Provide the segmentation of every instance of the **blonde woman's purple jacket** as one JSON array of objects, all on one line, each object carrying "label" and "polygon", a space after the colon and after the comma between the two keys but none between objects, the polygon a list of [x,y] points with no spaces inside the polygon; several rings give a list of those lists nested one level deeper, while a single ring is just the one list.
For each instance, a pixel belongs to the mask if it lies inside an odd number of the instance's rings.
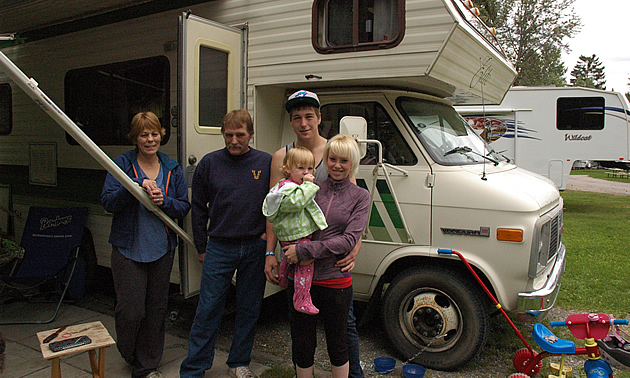
[{"label": "blonde woman's purple jacket", "polygon": [[368,191],[352,183],[349,178],[339,181],[332,180],[330,177],[325,180],[317,183],[320,187],[315,200],[324,213],[328,226],[325,230],[314,232],[312,242],[296,244],[296,251],[299,261],[315,259],[314,281],[320,281],[351,276],[350,272],[341,273],[341,268],[335,266],[336,262],[341,259],[356,246],[361,237],[367,223],[370,203],[370,196]]}]

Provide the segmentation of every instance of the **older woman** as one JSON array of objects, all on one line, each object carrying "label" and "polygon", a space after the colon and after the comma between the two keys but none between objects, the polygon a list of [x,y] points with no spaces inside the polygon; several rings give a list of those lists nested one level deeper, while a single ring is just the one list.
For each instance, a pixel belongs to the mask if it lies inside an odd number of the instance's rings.
[{"label": "older woman", "polygon": [[[163,351],[170,276],[177,240],[175,232],[166,228],[163,223],[109,173],[106,178],[101,197],[103,207],[114,215],[109,240],[112,245],[111,266],[116,294],[115,322],[117,337],[117,346],[122,356],[132,367],[132,377],[159,377],[157,370]],[[182,170],[178,163],[159,151],[160,143],[165,133],[156,115],[150,112],[144,112],[134,115],[129,136],[136,148],[117,157],[114,162],[134,181],[145,188],[152,202],[172,218],[183,218],[189,210],[188,192]]]},{"label": "older woman", "polygon": [[[325,148],[323,157],[328,171],[328,179],[317,183],[320,187],[315,200],[324,213],[328,226],[325,230],[314,233],[312,242],[285,247],[285,255],[289,262],[294,263],[301,261],[315,259],[314,275],[311,290],[312,302],[320,311],[316,317],[322,320],[325,327],[328,352],[332,367],[333,377],[348,377],[349,371],[347,335],[347,320],[352,298],[352,277],[350,272],[343,272],[341,268],[336,266],[337,262],[353,249],[360,239],[367,222],[370,200],[369,192],[352,183],[350,179],[358,169],[360,154],[357,143],[348,135],[337,135],[331,139]],[[296,364],[297,377],[312,377],[316,342],[316,322],[312,316],[292,310],[291,324],[293,349],[294,353],[293,359]],[[293,295],[290,285],[289,296]]]}]

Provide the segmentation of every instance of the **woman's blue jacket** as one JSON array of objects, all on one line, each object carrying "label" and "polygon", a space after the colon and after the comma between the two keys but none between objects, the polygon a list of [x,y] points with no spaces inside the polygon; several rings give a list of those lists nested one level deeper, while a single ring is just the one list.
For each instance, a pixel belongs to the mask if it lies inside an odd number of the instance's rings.
[{"label": "woman's blue jacket", "polygon": [[[113,213],[113,217],[109,241],[112,245],[123,248],[130,248],[135,237],[134,232],[140,202],[108,172],[101,196],[101,203],[106,211]],[[166,184],[166,192],[160,209],[171,218],[182,219],[190,209],[190,203],[188,199],[188,190],[181,167],[176,161],[171,159],[164,153],[158,151],[158,155]],[[143,179],[138,178],[136,172],[138,172],[137,152],[135,149],[126,152],[116,158],[114,162],[135,182],[141,186]],[[171,247],[175,248],[177,244],[177,234],[169,228],[168,233]]]}]

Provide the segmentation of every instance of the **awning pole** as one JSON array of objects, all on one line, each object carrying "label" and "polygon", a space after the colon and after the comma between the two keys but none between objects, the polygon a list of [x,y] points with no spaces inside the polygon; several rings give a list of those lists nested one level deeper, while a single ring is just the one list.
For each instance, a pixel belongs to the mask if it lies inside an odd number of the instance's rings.
[{"label": "awning pole", "polygon": [[194,248],[193,238],[178,226],[179,225],[163,212],[159,207],[152,203],[148,195],[142,187],[130,179],[81,129],[51,100],[38,88],[38,83],[33,79],[26,76],[4,53],[0,51],[0,67],[9,77],[16,84],[57,123],[69,134],[104,168],[113,176],[136,198],[148,209],[154,213],[158,218],[177,233],[181,239]]}]

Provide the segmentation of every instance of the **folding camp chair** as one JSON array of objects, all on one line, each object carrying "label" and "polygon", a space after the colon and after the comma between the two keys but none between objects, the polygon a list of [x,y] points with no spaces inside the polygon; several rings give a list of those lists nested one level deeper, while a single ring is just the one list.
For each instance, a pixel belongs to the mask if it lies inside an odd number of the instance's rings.
[{"label": "folding camp chair", "polygon": [[[23,249],[19,244],[15,242],[14,223],[14,217],[19,216],[12,210],[12,194],[10,185],[0,184],[0,276],[12,270],[15,266],[17,259],[21,259],[23,253]],[[3,292],[0,287],[0,294]]]},{"label": "folding camp chair", "polygon": [[31,207],[29,211],[21,241],[21,245],[25,250],[24,257],[10,276],[2,277],[4,282],[20,284],[31,287],[35,287],[52,280],[59,284],[60,297],[53,316],[46,320],[13,320],[0,322],[0,324],[44,324],[52,322],[56,317],[67,292],[76,270],[80,247],[85,227],[88,209],[86,207],[66,208]]},{"label": "folding camp chair", "polygon": [[6,184],[0,184],[0,237],[10,237],[14,236],[14,225],[13,219],[14,213],[12,207],[12,195],[11,186]]}]

